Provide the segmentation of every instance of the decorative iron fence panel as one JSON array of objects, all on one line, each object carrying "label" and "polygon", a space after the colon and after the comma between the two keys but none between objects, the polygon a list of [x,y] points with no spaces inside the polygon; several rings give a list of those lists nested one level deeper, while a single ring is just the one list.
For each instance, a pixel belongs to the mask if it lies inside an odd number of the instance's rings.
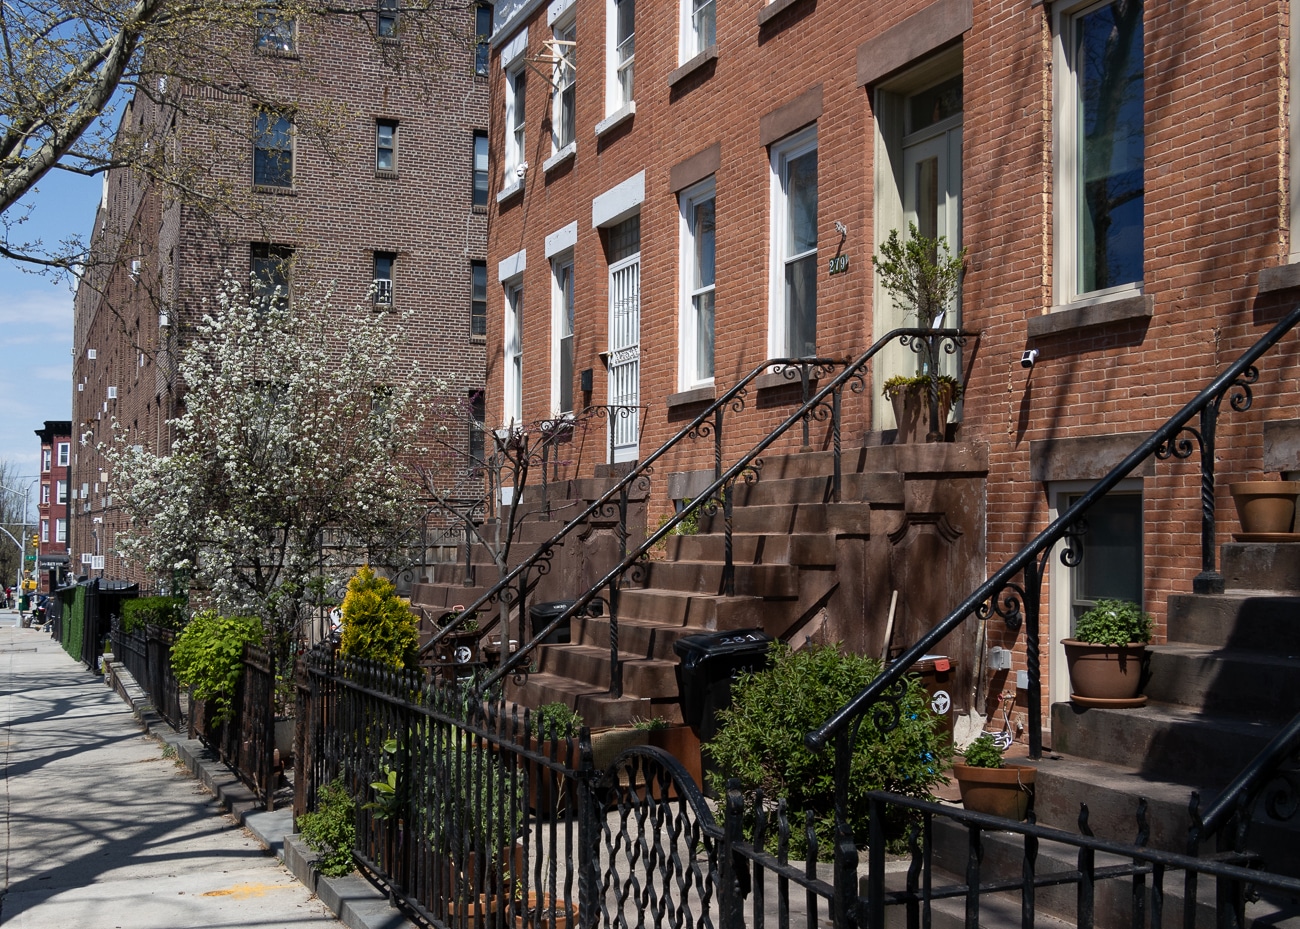
[{"label": "decorative iron fence panel", "polygon": [[231,719],[220,723],[210,721],[211,708],[207,701],[195,701],[191,704],[190,731],[216,752],[255,793],[268,810],[273,810],[279,775],[275,762],[275,676],[272,655],[263,649],[246,644],[244,654],[244,669],[233,694]]}]

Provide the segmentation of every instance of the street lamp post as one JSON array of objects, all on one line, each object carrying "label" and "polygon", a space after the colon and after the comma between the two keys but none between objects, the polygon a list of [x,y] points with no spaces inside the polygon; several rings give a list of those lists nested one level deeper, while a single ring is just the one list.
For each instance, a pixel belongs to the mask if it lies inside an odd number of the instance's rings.
[{"label": "street lamp post", "polygon": [[[30,481],[22,493],[24,504],[22,515],[21,540],[15,539],[12,534],[0,527],[6,536],[18,546],[20,554],[17,570],[16,591],[20,597],[22,593],[23,572],[26,558],[27,521],[30,510],[30,496],[32,488],[41,480],[39,476]],[[0,490],[19,496],[19,492],[11,488],[0,485]]]}]

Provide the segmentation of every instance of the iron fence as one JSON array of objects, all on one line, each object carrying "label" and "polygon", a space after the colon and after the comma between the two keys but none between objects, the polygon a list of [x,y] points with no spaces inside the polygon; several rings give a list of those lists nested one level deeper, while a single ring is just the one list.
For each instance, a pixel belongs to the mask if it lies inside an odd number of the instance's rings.
[{"label": "iron fence", "polygon": [[[257,796],[268,811],[275,808],[276,792],[280,784],[282,763],[277,765],[275,704],[276,678],[273,657],[268,650],[245,644],[242,673],[234,691],[230,718],[220,722],[214,720],[214,708],[208,701],[196,700],[191,703],[190,736],[199,738],[221,758]],[[292,720],[286,720],[285,727],[292,727]]]}]

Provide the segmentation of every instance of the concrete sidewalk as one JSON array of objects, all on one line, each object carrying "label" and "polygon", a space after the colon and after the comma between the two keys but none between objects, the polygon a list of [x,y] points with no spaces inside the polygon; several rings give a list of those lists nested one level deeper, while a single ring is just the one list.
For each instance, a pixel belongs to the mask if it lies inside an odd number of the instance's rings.
[{"label": "concrete sidewalk", "polygon": [[4,887],[0,892],[0,923],[20,929],[31,927],[70,929],[175,929],[179,927],[336,927],[343,925],[252,836],[221,810],[215,799],[176,762],[163,757],[163,745],[146,735],[118,695],[67,655],[46,633],[18,627],[16,611],[0,611],[0,746],[4,753],[2,862]]}]

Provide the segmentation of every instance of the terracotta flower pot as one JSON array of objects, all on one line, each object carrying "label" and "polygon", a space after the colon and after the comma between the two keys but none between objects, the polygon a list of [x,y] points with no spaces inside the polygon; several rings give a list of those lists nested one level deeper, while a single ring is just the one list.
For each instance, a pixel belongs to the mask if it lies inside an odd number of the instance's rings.
[{"label": "terracotta flower pot", "polygon": [[1145,701],[1139,697],[1146,653],[1146,644],[1135,643],[1122,646],[1092,644],[1073,639],[1062,640],[1071,684],[1071,699],[1084,705],[1129,704]]},{"label": "terracotta flower pot", "polygon": [[1291,533],[1294,524],[1297,497],[1300,493],[1300,482],[1288,481],[1252,481],[1229,484],[1229,490],[1235,503],[1243,533],[1252,534],[1275,533]]},{"label": "terracotta flower pot", "polygon": [[572,914],[575,926],[580,924],[578,906],[568,904],[562,899],[554,899],[550,895],[529,892],[527,900],[516,904],[515,926],[519,929],[567,929],[569,922],[569,915]]},{"label": "terracotta flower pot", "polygon": [[1036,777],[1036,767],[1009,764],[999,768],[976,767],[957,763],[953,765],[953,773],[957,779],[963,804],[966,809],[1017,821],[1021,821],[1026,817]]}]

